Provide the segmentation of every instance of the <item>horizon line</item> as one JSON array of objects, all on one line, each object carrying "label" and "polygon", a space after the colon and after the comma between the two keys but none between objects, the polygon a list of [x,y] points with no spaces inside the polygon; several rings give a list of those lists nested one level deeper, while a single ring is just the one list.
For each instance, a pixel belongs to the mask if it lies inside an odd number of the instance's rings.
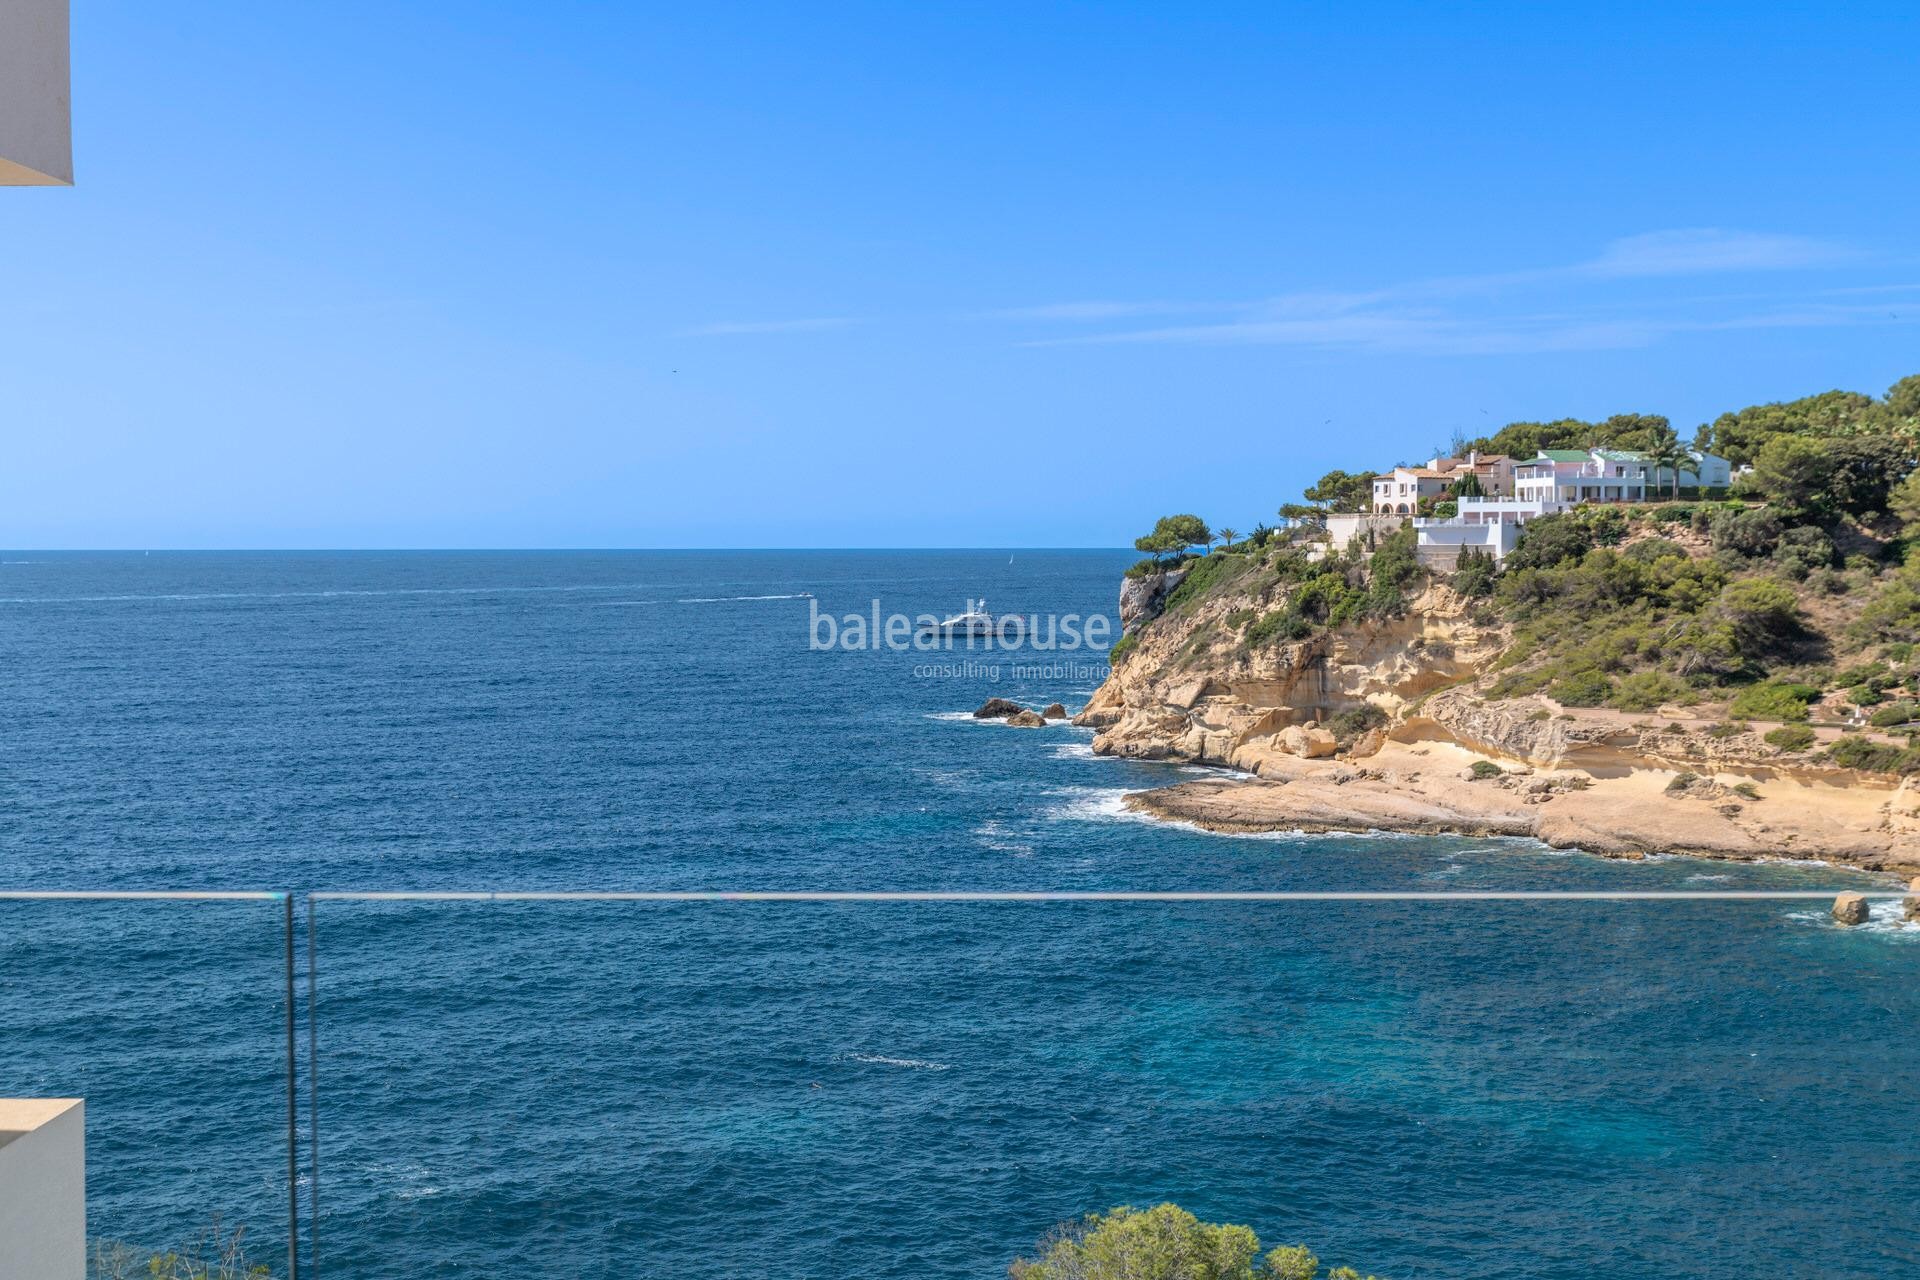
[{"label": "horizon line", "polygon": [[555,553],[796,552],[978,551],[987,552],[1111,551],[1139,554],[1133,546],[1085,544],[922,544],[904,543],[887,545],[681,545],[673,546],[559,545],[511,546],[507,545],[399,546],[310,546],[50,547],[21,546],[0,548],[0,553],[63,555],[120,555],[350,553],[368,554]]}]

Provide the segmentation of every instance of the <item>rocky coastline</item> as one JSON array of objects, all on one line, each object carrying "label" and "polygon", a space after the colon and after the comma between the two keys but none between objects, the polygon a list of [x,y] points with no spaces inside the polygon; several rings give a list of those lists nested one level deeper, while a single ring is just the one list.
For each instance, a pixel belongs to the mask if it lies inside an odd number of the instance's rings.
[{"label": "rocky coastline", "polygon": [[1542,696],[1490,699],[1482,679],[1508,638],[1443,585],[1432,585],[1399,619],[1261,649],[1235,643],[1223,621],[1252,603],[1225,591],[1170,614],[1156,612],[1172,588],[1130,579],[1121,599],[1126,631],[1135,640],[1074,723],[1094,729],[1096,754],[1219,766],[1250,777],[1203,779],[1135,794],[1126,803],[1140,812],[1220,831],[1372,831],[1526,837],[1621,859],[1670,854],[1748,861],[1773,858],[1821,860],[1872,871],[1920,874],[1920,793],[1909,780],[1840,769],[1766,743],[1761,726],[1733,726],[1712,708],[1663,708],[1645,715],[1564,707]]}]

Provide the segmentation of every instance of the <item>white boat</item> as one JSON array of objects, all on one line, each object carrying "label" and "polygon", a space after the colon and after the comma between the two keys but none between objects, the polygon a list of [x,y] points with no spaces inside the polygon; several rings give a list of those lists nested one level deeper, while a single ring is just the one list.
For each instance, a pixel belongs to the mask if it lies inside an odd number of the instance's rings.
[{"label": "white boat", "polygon": [[999,634],[1002,629],[1018,631],[1022,624],[1017,614],[1003,620],[996,620],[989,610],[984,599],[976,601],[969,599],[965,611],[936,623],[931,621],[923,622],[920,629],[921,635],[938,635],[944,637],[984,637]]}]

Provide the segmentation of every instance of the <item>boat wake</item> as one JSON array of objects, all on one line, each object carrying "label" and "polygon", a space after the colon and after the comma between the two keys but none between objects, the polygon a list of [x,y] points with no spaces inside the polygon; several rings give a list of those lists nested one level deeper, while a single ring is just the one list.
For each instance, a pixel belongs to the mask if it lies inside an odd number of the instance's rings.
[{"label": "boat wake", "polygon": [[945,1071],[952,1069],[952,1064],[920,1059],[891,1057],[884,1055],[857,1053],[852,1053],[845,1056],[852,1061],[872,1065],[881,1065],[901,1068],[934,1071]]}]

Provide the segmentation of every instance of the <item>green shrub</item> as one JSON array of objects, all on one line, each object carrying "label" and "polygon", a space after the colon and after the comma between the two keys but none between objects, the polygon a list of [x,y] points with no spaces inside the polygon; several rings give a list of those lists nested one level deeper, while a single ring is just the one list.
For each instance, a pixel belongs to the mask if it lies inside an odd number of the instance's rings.
[{"label": "green shrub", "polygon": [[1807,705],[1819,696],[1820,690],[1810,685],[1769,682],[1744,687],[1735,697],[1729,707],[1730,715],[1745,719],[1800,721],[1807,719]]},{"label": "green shrub", "polygon": [[1857,707],[1867,707],[1876,705],[1885,701],[1885,695],[1870,685],[1860,684],[1847,689],[1848,700]]},{"label": "green shrub", "polygon": [[1165,606],[1167,612],[1181,611],[1215,590],[1226,581],[1246,569],[1249,562],[1245,556],[1232,552],[1216,551],[1191,563],[1189,573],[1176,588],[1167,595]]},{"label": "green shrub", "polygon": [[1669,794],[1678,794],[1683,793],[1699,780],[1699,775],[1690,771],[1686,771],[1678,774],[1666,784],[1665,791]]},{"label": "green shrub", "polygon": [[1838,767],[1876,772],[1909,773],[1920,771],[1920,750],[1911,746],[1904,748],[1871,740],[1859,735],[1850,735],[1842,738],[1828,750],[1828,758]]},{"label": "green shrub", "polygon": [[1750,782],[1741,782],[1731,789],[1748,800],[1757,801],[1763,797],[1756,785]]},{"label": "green shrub", "polygon": [[1653,710],[1666,703],[1680,701],[1690,696],[1691,691],[1683,682],[1663,672],[1647,671],[1633,673],[1622,678],[1608,700],[1608,705],[1624,711],[1637,712]]},{"label": "green shrub", "polygon": [[1299,614],[1289,609],[1269,612],[1247,628],[1246,639],[1249,645],[1264,646],[1279,640],[1294,640],[1303,639],[1312,632],[1313,624]]},{"label": "green shrub", "polygon": [[1549,569],[1580,558],[1597,545],[1591,529],[1576,512],[1543,516],[1525,523],[1517,546],[1506,560],[1509,571],[1533,569]]},{"label": "green shrub", "polygon": [[1548,689],[1546,695],[1565,706],[1580,707],[1598,707],[1607,702],[1613,692],[1613,681],[1600,671],[1590,669],[1572,674],[1556,681]]},{"label": "green shrub", "polygon": [[1920,706],[1911,701],[1897,701],[1880,708],[1870,716],[1869,723],[1875,727],[1888,727],[1907,724],[1920,717]]},{"label": "green shrub", "polygon": [[1829,568],[1834,561],[1835,549],[1832,540],[1821,530],[1806,525],[1786,529],[1772,553],[1775,562],[1787,576],[1797,581],[1805,580],[1815,571]]},{"label": "green shrub", "polygon": [[1365,733],[1387,723],[1388,717],[1384,711],[1370,703],[1345,710],[1329,717],[1324,726],[1343,748]]},{"label": "green shrub", "polygon": [[110,1240],[95,1241],[90,1248],[88,1275],[95,1280],[215,1280],[264,1280],[272,1274],[267,1264],[250,1261],[244,1246],[245,1228],[224,1231],[217,1219],[210,1228],[188,1247],[155,1253]]},{"label": "green shrub", "polygon": [[1491,553],[1470,547],[1464,549],[1458,557],[1452,581],[1455,591],[1464,597],[1477,598],[1489,596],[1493,591],[1497,570],[1497,565]]},{"label": "green shrub", "polygon": [[1718,740],[1722,740],[1740,735],[1749,731],[1750,725],[1743,721],[1725,721],[1709,727],[1706,731],[1706,736]]},{"label": "green shrub", "polygon": [[1683,559],[1689,557],[1686,549],[1679,544],[1670,540],[1656,537],[1644,539],[1629,546],[1621,553],[1628,558],[1641,563],[1650,564],[1664,557],[1677,557]]},{"label": "green shrub", "polygon": [[1783,531],[1779,516],[1764,508],[1736,509],[1717,512],[1710,521],[1710,540],[1714,549],[1750,558],[1762,557],[1771,553],[1779,542]]},{"label": "green shrub", "polygon": [[1898,682],[1884,662],[1871,662],[1853,666],[1840,672],[1836,678],[1837,683],[1843,686],[1868,686],[1878,690]]},{"label": "green shrub", "polygon": [[1771,745],[1786,751],[1803,751],[1812,746],[1816,739],[1813,729],[1805,724],[1787,724],[1768,732],[1765,736],[1765,741]]},{"label": "green shrub", "polygon": [[1138,642],[1138,633],[1123,636],[1120,640],[1113,645],[1109,652],[1108,659],[1110,665],[1119,665],[1125,657],[1134,650]]},{"label": "green shrub", "polygon": [[[1205,1223],[1178,1206],[1166,1202],[1146,1211],[1123,1206],[1055,1228],[1035,1246],[1037,1257],[1016,1259],[1007,1270],[1011,1280],[1311,1280],[1323,1274],[1319,1258],[1302,1246],[1281,1246],[1260,1257],[1260,1240],[1250,1228],[1241,1225]],[[1360,1280],[1359,1273],[1343,1266],[1324,1273],[1326,1280]]]},{"label": "green shrub", "polygon": [[1239,630],[1257,615],[1257,611],[1249,608],[1244,608],[1230,611],[1223,620],[1227,627],[1234,630]]},{"label": "green shrub", "polygon": [[1163,559],[1150,557],[1137,562],[1125,571],[1125,577],[1136,580],[1172,571],[1181,567],[1186,561],[1182,559]]},{"label": "green shrub", "polygon": [[1482,760],[1473,763],[1470,767],[1470,773],[1475,780],[1487,780],[1503,776],[1504,771],[1496,764]]}]

